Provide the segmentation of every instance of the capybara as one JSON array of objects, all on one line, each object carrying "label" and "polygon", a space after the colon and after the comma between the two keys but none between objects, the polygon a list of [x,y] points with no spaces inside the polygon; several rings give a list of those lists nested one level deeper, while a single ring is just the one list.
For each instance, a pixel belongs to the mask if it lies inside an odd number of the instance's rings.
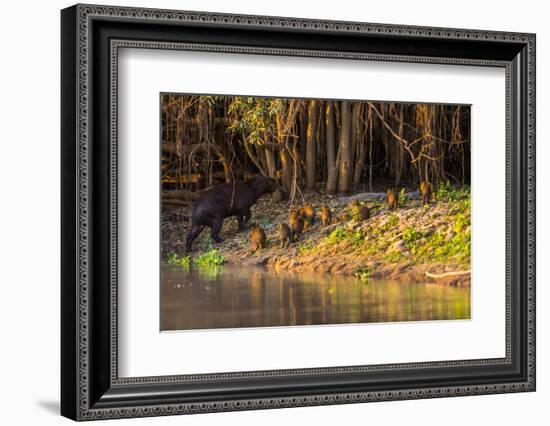
[{"label": "capybara", "polygon": [[321,213],[321,219],[324,227],[332,223],[332,213],[329,207],[325,205],[326,206],[323,206]]},{"label": "capybara", "polygon": [[370,218],[370,211],[369,207],[365,204],[361,204],[357,209],[357,216],[362,220],[366,220]]},{"label": "capybara", "polygon": [[279,235],[281,244],[281,248],[289,247],[288,246],[291,241],[292,237],[292,233],[289,227],[286,223],[281,223],[279,227]]},{"label": "capybara", "polygon": [[394,189],[393,188],[387,190],[387,202],[390,210],[393,210],[397,208],[397,203],[398,201],[397,196]]},{"label": "capybara", "polygon": [[260,249],[265,248],[266,244],[266,240],[267,240],[265,232],[259,225],[256,225],[253,229],[251,233],[251,243],[252,249],[254,252]]},{"label": "capybara", "polygon": [[420,189],[422,196],[422,201],[423,205],[426,205],[430,203],[432,196],[433,191],[432,190],[432,186],[430,182],[428,182],[422,181],[420,185]]},{"label": "capybara", "polygon": [[299,209],[299,213],[303,219],[305,224],[306,223],[310,226],[314,224],[315,218],[315,211],[314,207],[310,204],[306,204]]},{"label": "capybara", "polygon": [[192,224],[187,234],[186,245],[186,250],[191,251],[193,242],[206,226],[210,226],[212,239],[217,242],[223,241],[219,235],[224,219],[231,216],[236,216],[239,224],[239,230],[244,229],[244,225],[250,220],[251,214],[251,207],[255,204],[259,197],[265,194],[273,192],[280,187],[275,180],[268,177],[260,176],[246,182],[236,182],[219,184],[204,192],[193,205],[191,218]]},{"label": "capybara", "polygon": [[297,239],[303,231],[304,225],[304,221],[301,215],[296,211],[291,211],[289,218],[289,225],[291,232],[291,241],[293,242],[297,240]]}]

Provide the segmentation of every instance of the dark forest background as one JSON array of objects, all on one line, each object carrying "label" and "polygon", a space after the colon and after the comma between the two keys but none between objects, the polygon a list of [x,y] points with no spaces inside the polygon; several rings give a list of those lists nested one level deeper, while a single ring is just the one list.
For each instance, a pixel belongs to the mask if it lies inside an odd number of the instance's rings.
[{"label": "dark forest background", "polygon": [[199,190],[218,183],[244,179],[259,174],[275,178],[286,191],[282,196],[294,198],[296,194],[305,190],[322,190],[332,193],[346,193],[363,190],[372,191],[380,184],[387,186],[415,186],[421,181],[428,181],[435,185],[442,181],[460,184],[470,184],[470,106],[459,105],[304,99],[292,99],[227,96],[201,96],[162,94],[161,98],[162,180],[163,189]]}]

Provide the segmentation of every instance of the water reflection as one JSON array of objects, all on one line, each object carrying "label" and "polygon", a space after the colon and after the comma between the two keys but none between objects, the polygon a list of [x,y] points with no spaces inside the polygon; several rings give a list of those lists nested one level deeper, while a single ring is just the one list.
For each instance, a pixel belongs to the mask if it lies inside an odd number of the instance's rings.
[{"label": "water reflection", "polygon": [[161,330],[174,330],[301,325],[406,321],[460,319],[470,319],[470,289],[422,283],[408,284],[382,280],[371,280],[366,283],[351,277],[344,277],[327,274],[298,274],[268,271],[262,268],[221,266],[208,268],[184,268],[166,265],[162,267],[161,286]]}]

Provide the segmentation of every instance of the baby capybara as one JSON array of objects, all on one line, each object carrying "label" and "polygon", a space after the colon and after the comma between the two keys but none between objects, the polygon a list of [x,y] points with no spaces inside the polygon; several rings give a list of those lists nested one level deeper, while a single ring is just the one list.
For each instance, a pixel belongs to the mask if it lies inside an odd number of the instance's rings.
[{"label": "baby capybara", "polygon": [[292,234],[291,230],[287,224],[285,223],[281,223],[279,227],[279,235],[281,244],[281,248],[283,248],[287,247],[290,243],[292,238]]},{"label": "baby capybara", "polygon": [[357,211],[358,215],[361,220],[366,220],[370,218],[370,211],[369,207],[365,204],[361,204],[357,209]]},{"label": "baby capybara", "polygon": [[296,211],[292,211],[289,216],[289,225],[291,232],[291,241],[293,242],[297,240],[303,231],[304,227],[304,221],[301,215]]},{"label": "baby capybara", "polygon": [[236,216],[239,224],[239,230],[244,229],[244,225],[250,220],[251,214],[251,208],[256,202],[260,196],[268,193],[272,193],[280,187],[275,180],[269,177],[259,176],[250,181],[226,183],[215,186],[203,193],[194,204],[191,217],[192,225],[187,234],[186,245],[186,250],[191,251],[192,243],[198,236],[206,226],[210,226],[212,239],[217,242],[224,241],[218,236],[222,227],[224,219],[231,216]]},{"label": "baby capybara", "polygon": [[387,202],[390,210],[393,210],[397,208],[397,200],[398,202],[397,196],[394,189],[393,188],[387,190]]},{"label": "baby capybara", "polygon": [[252,251],[256,251],[260,249],[265,248],[267,239],[266,236],[265,231],[258,225],[256,225],[253,229],[251,233],[251,241]]},{"label": "baby capybara", "polygon": [[422,196],[422,201],[423,205],[427,205],[430,203],[432,196],[433,190],[432,192],[432,187],[431,183],[423,181],[420,185],[420,189]]},{"label": "baby capybara", "polygon": [[325,205],[326,206],[323,206],[321,213],[321,218],[323,225],[324,226],[325,226],[329,225],[332,221],[332,213],[329,207]]},{"label": "baby capybara", "polygon": [[310,204],[306,204],[299,209],[299,213],[303,219],[305,223],[307,223],[309,227],[310,226],[314,223],[315,219],[315,211],[314,207]]}]

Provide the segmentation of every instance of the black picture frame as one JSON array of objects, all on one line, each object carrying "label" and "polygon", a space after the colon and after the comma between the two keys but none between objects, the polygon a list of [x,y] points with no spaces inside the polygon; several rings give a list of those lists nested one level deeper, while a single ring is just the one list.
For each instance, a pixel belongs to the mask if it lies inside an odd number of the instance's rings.
[{"label": "black picture frame", "polygon": [[[296,19],[87,5],[76,5],[61,11],[61,100],[62,221],[61,342],[61,414],[75,420],[83,420],[239,410],[529,391],[535,391],[535,34]],[[116,156],[116,49],[126,46],[165,49],[193,48],[197,50],[322,57],[503,67],[506,71],[506,120],[507,126],[506,205],[506,354],[505,358],[367,366],[330,366],[314,369],[265,371],[184,376],[119,378],[117,371],[117,233],[116,210],[117,193]]]}]

